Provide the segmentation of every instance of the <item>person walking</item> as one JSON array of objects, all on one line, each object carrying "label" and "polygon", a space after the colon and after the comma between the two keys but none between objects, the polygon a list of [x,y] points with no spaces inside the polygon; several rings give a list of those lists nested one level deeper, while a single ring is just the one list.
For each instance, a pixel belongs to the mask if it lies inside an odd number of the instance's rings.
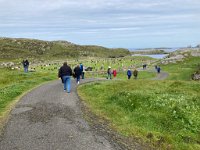
[{"label": "person walking", "polygon": [[76,77],[76,82],[78,85],[80,81],[80,77],[82,73],[81,69],[79,65],[78,65],[74,68],[74,72]]},{"label": "person walking", "polygon": [[132,75],[132,73],[130,69],[128,69],[127,73],[128,79],[130,79]]},{"label": "person walking", "polygon": [[135,68],[133,72],[134,78],[135,79],[137,79],[138,74],[138,70]]},{"label": "person walking", "polygon": [[117,72],[115,68],[113,71],[113,77],[115,78],[117,74]]},{"label": "person walking", "polygon": [[157,73],[160,73],[161,68],[159,67],[161,66],[157,66]]},{"label": "person walking", "polygon": [[156,65],[155,65],[155,69],[156,71],[158,66]]},{"label": "person walking", "polygon": [[81,76],[83,80],[84,78],[84,67],[82,63],[80,63]]},{"label": "person walking", "polygon": [[26,74],[28,72],[29,62],[27,59],[25,60],[23,60],[22,65],[23,63],[24,71]]},{"label": "person walking", "polygon": [[145,70],[147,66],[147,64],[143,64],[143,70]]},{"label": "person walking", "polygon": [[107,79],[112,79],[111,74],[112,74],[111,69],[111,67],[109,65],[107,72]]},{"label": "person walking", "polygon": [[71,81],[72,71],[71,67],[67,65],[67,62],[64,62],[62,68],[61,66],[59,70],[58,77],[59,77],[63,80],[64,86],[64,91],[66,91],[66,89],[69,94],[71,90]]}]

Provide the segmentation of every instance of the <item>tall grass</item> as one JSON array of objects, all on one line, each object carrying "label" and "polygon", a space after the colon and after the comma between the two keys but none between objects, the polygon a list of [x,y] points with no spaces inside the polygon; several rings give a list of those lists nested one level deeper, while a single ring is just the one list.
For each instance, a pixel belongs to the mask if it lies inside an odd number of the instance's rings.
[{"label": "tall grass", "polygon": [[131,81],[100,82],[83,85],[78,88],[79,95],[83,98],[94,113],[103,116],[111,121],[113,126],[120,132],[127,136],[134,136],[141,137],[145,141],[151,142],[155,147],[163,149],[191,149],[196,150],[200,148],[200,134],[200,114],[199,116],[200,108],[200,84],[195,82],[173,81],[157,81],[137,80],[139,81],[129,80]]}]

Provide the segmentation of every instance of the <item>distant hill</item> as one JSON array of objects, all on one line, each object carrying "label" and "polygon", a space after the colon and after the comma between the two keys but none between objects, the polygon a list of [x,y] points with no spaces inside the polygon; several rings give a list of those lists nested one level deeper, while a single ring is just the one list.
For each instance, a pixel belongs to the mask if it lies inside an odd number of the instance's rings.
[{"label": "distant hill", "polygon": [[49,59],[54,58],[74,58],[91,56],[92,57],[106,57],[110,58],[119,57],[123,57],[129,55],[130,55],[130,53],[128,49],[119,48],[113,49],[106,48],[104,47],[91,45],[87,45],[83,46],[71,43],[67,41],[45,41],[33,39],[15,38],[0,38],[0,59],[6,59],[27,58],[45,58]]}]

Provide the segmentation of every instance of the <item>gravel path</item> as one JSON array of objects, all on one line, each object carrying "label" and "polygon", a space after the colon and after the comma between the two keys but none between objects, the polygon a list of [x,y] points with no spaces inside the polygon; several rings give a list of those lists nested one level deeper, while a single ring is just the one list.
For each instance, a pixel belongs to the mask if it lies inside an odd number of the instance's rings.
[{"label": "gravel path", "polygon": [[[23,97],[12,111],[10,118],[0,138],[0,150],[25,150],[29,149],[34,150],[115,150],[122,149],[119,145],[110,140],[106,135],[100,135],[93,131],[93,130],[83,118],[83,115],[80,108],[80,103],[78,97],[76,93],[76,85],[74,80],[72,80],[72,89],[71,93],[64,93],[62,85],[59,79],[58,80],[41,86],[35,89]],[[93,80],[91,79],[87,79],[89,80],[84,80],[85,83]]]}]

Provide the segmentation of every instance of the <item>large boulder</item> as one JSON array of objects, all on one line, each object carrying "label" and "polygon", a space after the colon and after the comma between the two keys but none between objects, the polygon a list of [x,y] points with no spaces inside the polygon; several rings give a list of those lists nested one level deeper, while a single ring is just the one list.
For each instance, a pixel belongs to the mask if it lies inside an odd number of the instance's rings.
[{"label": "large boulder", "polygon": [[192,74],[192,79],[195,80],[200,80],[200,72],[194,72],[196,73]]}]

